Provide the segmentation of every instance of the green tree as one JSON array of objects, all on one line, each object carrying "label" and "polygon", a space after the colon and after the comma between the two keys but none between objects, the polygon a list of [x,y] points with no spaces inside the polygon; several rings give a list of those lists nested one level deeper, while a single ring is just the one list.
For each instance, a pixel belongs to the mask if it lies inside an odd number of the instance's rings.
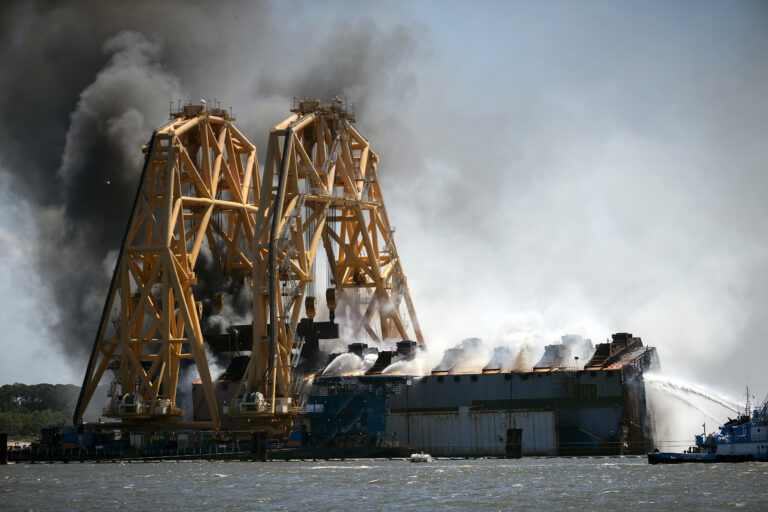
[{"label": "green tree", "polygon": [[19,383],[0,386],[0,431],[8,434],[11,439],[30,438],[36,438],[40,436],[41,429],[54,426],[62,426],[68,423],[74,409],[79,393],[79,387],[73,385],[49,384],[44,384],[27,385]]}]

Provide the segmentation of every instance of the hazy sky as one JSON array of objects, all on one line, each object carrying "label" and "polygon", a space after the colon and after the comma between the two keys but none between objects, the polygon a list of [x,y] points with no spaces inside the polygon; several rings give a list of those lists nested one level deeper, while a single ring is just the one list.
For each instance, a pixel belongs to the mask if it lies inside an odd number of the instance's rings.
[{"label": "hazy sky", "polygon": [[493,344],[525,339],[541,343],[575,332],[600,341],[617,331],[630,331],[658,349],[664,373],[697,382],[738,398],[744,383],[761,395],[768,391],[764,370],[768,347],[761,334],[768,308],[768,202],[768,142],[768,8],[764,2],[687,2],[375,2],[187,4],[139,2],[126,11],[121,2],[67,3],[5,2],[0,9],[0,252],[0,348],[8,357],[0,372],[0,382],[81,382],[109,278],[108,252],[119,245],[128,212],[119,206],[134,195],[141,159],[140,146],[166,117],[169,100],[217,97],[234,108],[240,129],[263,151],[269,127],[286,116],[293,96],[343,94],[357,104],[357,123],[381,158],[379,171],[399,250],[428,344],[447,347],[473,335]]}]

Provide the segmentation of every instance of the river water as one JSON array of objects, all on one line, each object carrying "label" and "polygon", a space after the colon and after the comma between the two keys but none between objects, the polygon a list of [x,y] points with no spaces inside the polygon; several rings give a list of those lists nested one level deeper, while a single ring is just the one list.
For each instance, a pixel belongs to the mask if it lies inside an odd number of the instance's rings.
[{"label": "river water", "polygon": [[85,511],[290,510],[533,510],[552,511],[575,510],[726,510],[731,509],[768,510],[768,463],[649,465],[644,457],[617,457],[613,458],[525,458],[521,460],[486,459],[466,460],[437,460],[430,464],[413,464],[403,460],[359,460],[303,462],[205,462],[14,464],[0,467],[0,511]]}]

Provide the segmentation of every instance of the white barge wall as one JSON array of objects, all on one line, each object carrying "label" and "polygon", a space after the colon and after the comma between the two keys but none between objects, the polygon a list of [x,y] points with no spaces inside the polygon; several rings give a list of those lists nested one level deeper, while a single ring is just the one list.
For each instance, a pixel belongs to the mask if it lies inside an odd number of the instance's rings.
[{"label": "white barge wall", "polygon": [[387,438],[397,440],[400,444],[411,445],[424,450],[434,456],[504,456],[506,451],[506,436],[507,428],[522,428],[522,451],[524,456],[543,455],[557,455],[558,449],[555,410],[471,411],[464,406],[458,408],[458,412],[448,412],[392,413],[387,419]]},{"label": "white barge wall", "polygon": [[[557,455],[598,455],[643,454],[649,451],[650,434],[645,430],[647,421],[643,380],[635,375],[638,371],[629,365],[620,369],[614,368],[597,370],[462,374],[437,374],[412,377],[409,384],[402,387],[401,392],[390,395],[387,399],[387,406],[392,416],[401,415],[439,414],[447,418],[458,413],[460,407],[468,407],[468,414],[546,411],[555,411]],[[387,430],[398,433],[397,441],[407,445],[407,432],[399,426]],[[459,421],[451,421],[450,425],[458,425]],[[452,437],[464,436],[463,432]]]}]

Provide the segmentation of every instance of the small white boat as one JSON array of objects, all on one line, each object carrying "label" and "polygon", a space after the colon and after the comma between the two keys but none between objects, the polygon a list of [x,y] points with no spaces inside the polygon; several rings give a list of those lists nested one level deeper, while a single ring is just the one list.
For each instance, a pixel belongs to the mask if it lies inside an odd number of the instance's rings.
[{"label": "small white boat", "polygon": [[419,453],[417,453],[411,454],[410,458],[410,462],[414,463],[425,462],[432,462],[433,458],[428,454],[426,454],[423,452]]}]

